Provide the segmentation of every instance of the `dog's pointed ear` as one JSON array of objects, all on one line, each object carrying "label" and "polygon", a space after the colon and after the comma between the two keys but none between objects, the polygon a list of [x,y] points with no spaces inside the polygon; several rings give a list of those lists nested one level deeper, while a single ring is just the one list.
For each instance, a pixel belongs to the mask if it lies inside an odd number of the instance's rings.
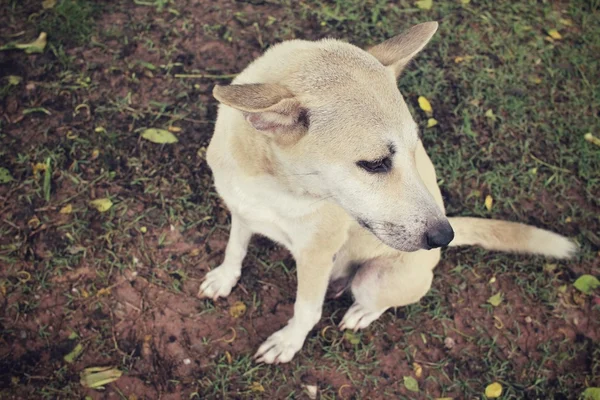
[{"label": "dog's pointed ear", "polygon": [[438,23],[434,21],[416,25],[404,32],[380,44],[369,49],[368,52],[378,59],[384,66],[392,68],[397,78],[404,68],[413,58],[417,54],[424,48],[438,29]]},{"label": "dog's pointed ear", "polygon": [[227,86],[215,86],[213,93],[214,97],[221,103],[239,110],[243,112],[247,121],[257,130],[273,134],[293,131],[297,132],[308,127],[308,120],[307,111],[288,89],[280,85],[274,84],[235,84]]}]

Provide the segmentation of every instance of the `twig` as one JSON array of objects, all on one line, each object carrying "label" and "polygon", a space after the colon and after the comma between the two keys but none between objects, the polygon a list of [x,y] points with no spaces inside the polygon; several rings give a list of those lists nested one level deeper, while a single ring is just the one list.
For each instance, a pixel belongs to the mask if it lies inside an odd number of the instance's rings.
[{"label": "twig", "polygon": [[572,171],[552,165],[543,161],[536,157],[532,154],[529,154],[534,160],[542,164],[543,165],[548,167],[554,170],[562,171],[563,172],[572,173]]}]

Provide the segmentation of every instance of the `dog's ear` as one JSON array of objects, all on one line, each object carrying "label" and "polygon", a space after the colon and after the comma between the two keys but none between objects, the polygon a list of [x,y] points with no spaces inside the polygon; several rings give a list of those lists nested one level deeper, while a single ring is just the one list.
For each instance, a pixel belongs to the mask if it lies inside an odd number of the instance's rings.
[{"label": "dog's ear", "polygon": [[412,27],[406,31],[380,44],[369,49],[368,52],[378,59],[384,66],[392,68],[397,78],[404,68],[412,59],[417,54],[424,48],[438,29],[438,23],[434,21],[419,24]]},{"label": "dog's ear", "polygon": [[303,108],[298,100],[285,87],[275,84],[234,84],[227,86],[215,86],[213,93],[214,97],[221,103],[239,110],[243,112],[248,122],[257,130],[272,134],[292,131],[297,132],[308,127],[307,110]]}]

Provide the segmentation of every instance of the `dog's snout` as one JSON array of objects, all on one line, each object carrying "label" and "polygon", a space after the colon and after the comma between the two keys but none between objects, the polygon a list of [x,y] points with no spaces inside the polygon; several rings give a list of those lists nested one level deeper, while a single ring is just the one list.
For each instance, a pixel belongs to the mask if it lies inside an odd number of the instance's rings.
[{"label": "dog's snout", "polygon": [[426,239],[427,245],[431,248],[437,248],[441,247],[446,246],[454,239],[454,232],[449,222],[446,221],[437,223],[429,229],[426,233]]}]

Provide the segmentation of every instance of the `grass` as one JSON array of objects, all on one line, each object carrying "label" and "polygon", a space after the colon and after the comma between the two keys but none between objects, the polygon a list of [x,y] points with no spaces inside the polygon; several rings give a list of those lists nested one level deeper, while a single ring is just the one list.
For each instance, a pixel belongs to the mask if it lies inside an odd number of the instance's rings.
[{"label": "grass", "polygon": [[[54,7],[43,11],[37,1],[7,2],[0,9],[10,22],[0,29],[0,42],[24,42],[48,31],[49,44],[45,54],[29,56],[15,51],[3,52],[0,59],[0,167],[7,168],[16,181],[0,186],[0,338],[0,395],[27,398],[82,398],[92,392],[79,384],[78,373],[85,367],[113,364],[138,385],[135,393],[117,381],[106,388],[120,398],[156,398],[175,392],[190,398],[295,398],[315,384],[322,399],[366,398],[484,398],[485,386],[495,380],[503,385],[503,399],[577,398],[587,386],[600,386],[600,358],[597,293],[586,297],[571,286],[581,273],[599,275],[600,149],[582,138],[587,131],[598,135],[600,26],[600,4],[596,1],[548,2],[434,1],[431,11],[419,10],[412,1],[288,0],[197,7],[187,1],[99,2],[59,0]],[[259,53],[278,41],[294,38],[338,37],[366,47],[379,42],[417,22],[440,20],[439,33],[400,78],[399,86],[422,130],[424,143],[435,164],[449,214],[498,218],[534,224],[576,238],[582,249],[577,261],[563,262],[470,249],[446,250],[431,292],[419,303],[386,313],[367,330],[348,337],[335,328],[351,299],[344,298],[326,303],[323,320],[289,366],[255,365],[250,357],[260,343],[290,317],[295,289],[295,267],[291,258],[264,239],[253,242],[242,280],[228,301],[200,301],[194,297],[203,274],[221,261],[229,224],[227,212],[219,202],[204,157],[215,119],[215,102],[209,94],[215,81],[224,84]],[[177,145],[163,146],[140,140],[139,133],[147,127],[170,129],[181,139]],[[428,117],[418,108],[417,97],[428,97],[439,125],[426,129]],[[89,200],[107,197],[115,204],[103,214],[90,207]],[[86,349],[72,365],[62,360],[81,339]],[[236,300],[247,305],[246,315],[233,320],[227,310]],[[409,393],[402,383],[406,375],[418,378],[420,394]],[[504,301],[495,308],[486,300],[501,291]],[[495,200],[490,211],[483,204],[489,194]],[[21,76],[23,81],[9,85],[8,75]],[[549,39],[549,30],[556,29],[563,38]],[[422,367],[422,376],[416,377],[415,363]],[[24,111],[44,108],[51,114]],[[59,213],[68,204],[72,212]]]}]

